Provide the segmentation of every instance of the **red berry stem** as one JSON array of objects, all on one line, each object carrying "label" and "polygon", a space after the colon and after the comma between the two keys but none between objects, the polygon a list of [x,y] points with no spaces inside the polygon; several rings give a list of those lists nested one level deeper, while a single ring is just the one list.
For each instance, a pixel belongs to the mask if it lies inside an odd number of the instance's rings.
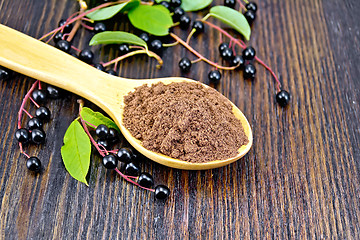
[{"label": "red berry stem", "polygon": [[[202,22],[219,31],[226,36],[232,41],[239,46],[244,49],[246,47],[245,43],[231,36],[231,35],[221,28],[209,22],[202,20],[201,20]],[[261,60],[256,56],[255,55],[255,60],[265,68],[265,69],[269,71],[274,78],[277,84],[276,89],[277,87],[277,92],[280,92],[281,86],[281,84],[276,75],[269,66],[268,66]]]},{"label": "red berry stem", "polygon": [[96,127],[98,126],[96,126],[93,124],[92,124],[85,120],[83,120],[86,124],[90,126],[94,129],[98,128]]},{"label": "red berry stem", "polygon": [[30,118],[34,118],[33,117],[29,112],[24,109],[22,111],[26,113]]},{"label": "red berry stem", "polygon": [[71,44],[71,48],[78,52],[81,52],[81,50],[72,45]]},{"label": "red berry stem", "polygon": [[[89,26],[86,24],[82,22],[81,21],[81,26],[91,31],[95,30],[94,29],[93,27]],[[83,19],[82,18],[82,20],[83,20]]]},{"label": "red berry stem", "polygon": [[231,67],[227,67],[219,65],[216,63],[206,58],[199,53],[195,50],[188,44],[179,37],[176,35],[172,33],[170,33],[171,38],[172,37],[182,45],[186,48],[192,53],[202,60],[211,65],[217,68],[224,70],[233,70],[237,68],[238,66]]},{"label": "red berry stem", "polygon": [[153,192],[155,192],[155,189],[146,188],[140,185],[136,182],[129,178],[130,177],[122,173],[121,172],[119,169],[115,168],[115,171],[121,176],[129,182],[143,189]]},{"label": "red berry stem", "polygon": [[27,158],[31,158],[30,157],[24,150],[23,152],[23,148],[22,143],[19,142],[20,153],[21,153],[27,157]]},{"label": "red berry stem", "polygon": [[94,139],[90,133],[87,127],[85,121],[81,118],[83,117],[79,116],[80,120],[81,123],[83,127],[91,142],[95,147],[101,156],[104,157],[105,155],[101,149],[100,150],[99,146]]},{"label": "red berry stem", "polygon": [[18,126],[19,130],[21,128],[21,124],[22,112],[27,110],[24,109],[24,107],[26,102],[30,97],[31,94],[35,89],[39,81],[38,79],[31,87],[30,89],[23,99],[23,100],[18,113]]},{"label": "red berry stem", "polygon": [[[32,97],[29,97],[29,98],[34,105],[38,108],[40,107]],[[40,89],[40,88],[39,87],[39,89]]]},{"label": "red berry stem", "polygon": [[[238,4],[239,2],[240,8],[239,6],[239,11],[242,9],[246,10],[246,7],[242,4],[241,0],[237,0]],[[244,2],[245,2],[245,1],[244,0]]]}]

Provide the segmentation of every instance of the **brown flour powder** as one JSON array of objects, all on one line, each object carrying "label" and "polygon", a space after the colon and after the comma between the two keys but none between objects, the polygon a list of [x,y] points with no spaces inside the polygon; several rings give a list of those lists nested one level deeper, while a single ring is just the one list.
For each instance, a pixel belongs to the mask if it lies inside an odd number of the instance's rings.
[{"label": "brown flour powder", "polygon": [[160,83],[151,86],[143,85],[139,87],[134,91],[125,96],[125,103],[123,123],[133,136],[141,141],[144,147],[152,151],[160,153],[178,159],[195,163],[206,162],[214,160],[223,160],[237,155],[239,147],[248,143],[248,141],[240,121],[236,118],[232,112],[232,106],[229,100],[212,88],[208,88],[196,83],[180,82],[167,85]]}]

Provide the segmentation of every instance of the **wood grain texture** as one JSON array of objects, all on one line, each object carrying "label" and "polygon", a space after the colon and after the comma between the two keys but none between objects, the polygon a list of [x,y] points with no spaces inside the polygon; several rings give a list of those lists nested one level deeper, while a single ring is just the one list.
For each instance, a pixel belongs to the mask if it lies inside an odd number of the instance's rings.
[{"label": "wood grain texture", "polygon": [[[270,75],[257,64],[257,78],[254,82],[244,81],[241,72],[224,72],[222,81],[218,89],[243,111],[253,128],[254,140],[253,148],[242,160],[223,168],[204,171],[184,171],[173,169],[148,161],[142,161],[143,170],[152,173],[157,183],[167,184],[173,192],[166,202],[155,200],[152,194],[125,182],[113,172],[107,171],[101,166],[99,157],[94,154],[92,159],[89,188],[71,178],[64,168],[60,154],[62,139],[67,127],[77,114],[76,96],[70,94],[65,98],[49,102],[47,106],[52,110],[52,121],[45,126],[48,140],[44,146],[27,148],[28,153],[40,157],[45,168],[41,175],[34,175],[28,172],[13,136],[16,129],[17,112],[23,97],[34,80],[18,75],[8,81],[0,82],[0,136],[2,140],[0,147],[0,239],[360,239],[360,106],[360,67],[360,33],[360,2],[356,0],[334,1],[317,0],[313,1],[258,0],[259,7],[250,42],[257,49],[257,55],[270,65],[279,76],[284,88],[292,93],[291,105],[285,109],[278,107],[274,100],[275,88]],[[59,20],[67,17],[77,10],[77,1],[0,0],[0,22],[34,37],[38,37],[56,27]],[[211,67],[203,63],[195,64],[189,74],[182,75],[176,64],[182,56],[193,57],[181,47],[177,46],[163,52],[165,64],[162,70],[155,70],[156,62],[145,57],[137,57],[120,63],[120,76],[139,78],[170,76],[184,76],[205,82]],[[218,33],[207,28],[205,33],[190,42],[193,47],[215,61],[221,61],[216,50],[220,42]],[[79,31],[74,42],[75,46],[83,47],[92,35],[84,31]],[[101,60],[116,56],[116,50],[106,47],[101,50]],[[131,29],[124,19],[116,26],[126,30]],[[175,28],[174,32],[184,39],[187,33]],[[88,107],[97,108],[90,103],[86,103]]]}]

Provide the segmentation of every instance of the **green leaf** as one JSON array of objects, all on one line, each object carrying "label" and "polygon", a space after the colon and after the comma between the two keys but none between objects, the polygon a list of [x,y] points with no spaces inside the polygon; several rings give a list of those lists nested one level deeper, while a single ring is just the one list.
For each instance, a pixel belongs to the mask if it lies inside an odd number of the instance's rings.
[{"label": "green leaf", "polygon": [[[182,0],[182,2],[181,6],[184,10],[188,12],[191,11],[197,11],[202,9],[208,6],[212,3],[212,0]],[[165,0],[154,0],[158,3]],[[166,0],[164,1],[170,2],[170,0]]]},{"label": "green leaf", "polygon": [[123,12],[128,11],[135,7],[137,7],[140,3],[140,1],[138,0],[134,0],[132,1],[131,1],[123,3],[108,7],[100,9],[97,10],[86,15],[89,18],[95,21],[99,21],[109,19],[116,15],[117,13],[121,11]]},{"label": "green leaf", "polygon": [[188,12],[189,11],[197,11],[202,9],[208,6],[212,3],[212,0],[182,0],[182,4],[181,6],[184,10]]},{"label": "green leaf", "polygon": [[119,133],[120,131],[117,125],[109,118],[103,115],[103,114],[99,112],[95,112],[89,108],[85,107],[83,107],[80,113],[81,116],[84,121],[85,119],[87,125],[91,126],[90,124],[97,126],[101,124],[103,124],[110,128],[115,128]]},{"label": "green leaf", "polygon": [[64,164],[66,169],[73,178],[88,185],[86,180],[86,176],[88,172],[90,164],[91,144],[89,138],[82,127],[78,120],[74,120],[70,125],[67,130],[64,137],[64,144],[61,148],[61,153]]},{"label": "green leaf", "polygon": [[144,46],[147,50],[147,45],[145,41],[133,34],[127,32],[119,31],[106,31],[97,34],[93,36],[89,43],[90,46],[94,45],[103,44],[116,44],[127,43],[135,45]]},{"label": "green leaf", "polygon": [[152,6],[148,5],[140,5],[135,8],[131,9],[128,13],[129,19],[133,26],[139,29],[147,32],[154,35],[159,36],[163,36],[168,35],[169,29],[173,24],[172,18],[168,9],[161,5],[156,5]]},{"label": "green leaf", "polygon": [[210,9],[210,15],[220,20],[224,23],[228,25],[236,30],[240,33],[248,40],[249,40],[251,32],[251,29],[245,17],[239,12],[231,8],[223,6],[215,6]]}]

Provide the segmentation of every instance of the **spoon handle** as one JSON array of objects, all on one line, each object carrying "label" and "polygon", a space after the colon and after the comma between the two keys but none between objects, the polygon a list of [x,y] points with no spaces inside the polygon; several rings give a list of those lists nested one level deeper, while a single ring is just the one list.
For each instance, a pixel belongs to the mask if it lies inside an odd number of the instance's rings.
[{"label": "spoon handle", "polygon": [[123,79],[115,77],[102,72],[87,64],[49,45],[1,24],[0,25],[0,65],[16,71],[23,74],[70,91],[101,105],[101,100],[96,97],[106,94],[106,90],[113,85],[114,81],[120,82]]}]

